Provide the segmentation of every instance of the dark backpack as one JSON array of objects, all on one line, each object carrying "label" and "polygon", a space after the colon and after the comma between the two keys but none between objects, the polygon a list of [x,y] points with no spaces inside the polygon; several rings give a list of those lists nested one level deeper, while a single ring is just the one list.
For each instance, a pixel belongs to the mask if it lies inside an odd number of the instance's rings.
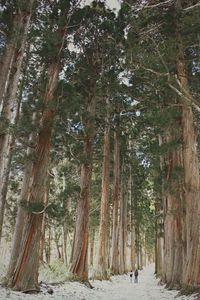
[{"label": "dark backpack", "polygon": [[134,273],[135,276],[138,276],[138,272],[137,269]]}]

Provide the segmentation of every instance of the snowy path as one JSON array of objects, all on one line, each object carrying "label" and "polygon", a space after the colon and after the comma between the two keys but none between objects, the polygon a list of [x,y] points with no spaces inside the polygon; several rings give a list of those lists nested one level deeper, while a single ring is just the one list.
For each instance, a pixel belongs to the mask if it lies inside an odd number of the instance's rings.
[{"label": "snowy path", "polygon": [[[105,281],[101,282],[99,281],[95,281],[91,282],[94,287],[93,289],[89,289],[83,285],[76,282],[67,283],[61,286],[54,287],[54,291],[53,295],[46,294],[32,295],[23,294],[16,292],[11,292],[4,289],[0,288],[0,300],[10,299],[11,300],[22,300],[26,299],[33,300],[43,300],[51,299],[60,300],[171,300],[176,298],[177,292],[165,290],[163,286],[158,285],[158,280],[155,279],[153,275],[153,266],[151,266],[140,272],[139,277],[139,284],[131,283],[128,275],[118,276],[113,277],[111,281]],[[182,300],[188,300],[199,299],[194,296],[182,296],[175,299]]]}]

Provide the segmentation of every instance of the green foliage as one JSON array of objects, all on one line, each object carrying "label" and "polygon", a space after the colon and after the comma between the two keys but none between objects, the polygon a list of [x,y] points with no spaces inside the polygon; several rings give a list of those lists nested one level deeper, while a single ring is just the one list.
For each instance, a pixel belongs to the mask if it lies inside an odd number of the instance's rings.
[{"label": "green foliage", "polygon": [[29,213],[40,213],[44,210],[44,206],[43,202],[27,202],[26,200],[22,200],[20,203],[21,206]]},{"label": "green foliage", "polygon": [[65,282],[67,279],[69,275],[68,273],[68,269],[63,262],[59,261],[55,261],[50,265],[41,265],[40,268],[40,281],[46,282],[49,283],[56,283]]}]

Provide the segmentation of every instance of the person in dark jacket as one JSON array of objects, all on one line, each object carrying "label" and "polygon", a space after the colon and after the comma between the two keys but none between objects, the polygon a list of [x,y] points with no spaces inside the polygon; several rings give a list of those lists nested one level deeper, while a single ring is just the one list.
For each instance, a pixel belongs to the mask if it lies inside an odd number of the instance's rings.
[{"label": "person in dark jacket", "polygon": [[133,271],[131,269],[130,276],[130,281],[132,284]]},{"label": "person in dark jacket", "polygon": [[137,283],[138,283],[138,270],[136,269],[134,273],[135,278],[134,282]]}]

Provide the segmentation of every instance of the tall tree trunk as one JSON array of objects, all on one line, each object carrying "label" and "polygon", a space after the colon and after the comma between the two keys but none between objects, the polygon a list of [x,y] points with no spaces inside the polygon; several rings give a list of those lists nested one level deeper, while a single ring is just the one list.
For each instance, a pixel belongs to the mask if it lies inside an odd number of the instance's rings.
[{"label": "tall tree trunk", "polygon": [[88,280],[88,238],[89,234],[88,230],[89,222],[89,207],[91,195],[90,195],[92,172],[92,164],[93,148],[94,130],[95,132],[94,126],[95,108],[96,104],[95,97],[91,96],[87,101],[86,107],[87,115],[84,120],[84,124],[83,125],[85,130],[84,143],[84,147],[83,151],[85,159],[84,163],[81,166],[80,186],[81,190],[77,210],[77,215],[75,232],[71,272],[77,276],[79,280],[87,282]]},{"label": "tall tree trunk", "polygon": [[[55,91],[57,87],[58,79],[60,68],[60,57],[64,42],[66,30],[66,26],[58,29],[58,36],[59,42],[57,50],[57,55],[49,65],[48,70],[48,79],[44,99],[44,108],[41,120],[41,125],[37,143],[35,153],[36,151],[36,158],[33,164],[30,185],[30,190],[28,198],[28,202],[33,206],[42,208],[44,204],[44,198],[47,174],[50,150],[51,136],[53,121],[55,113],[53,107],[55,96]],[[25,225],[21,251],[16,264],[15,269],[10,279],[11,287],[17,290],[21,290],[38,289],[39,252],[42,221],[42,213],[35,213],[33,208],[33,212],[29,213]]]},{"label": "tall tree trunk", "polygon": [[119,124],[117,124],[116,127],[114,135],[114,173],[113,194],[113,216],[112,237],[111,258],[111,269],[114,274],[118,274],[119,272],[119,255],[118,251],[119,233],[119,209],[120,189],[120,135]]},{"label": "tall tree trunk", "polygon": [[125,190],[125,186],[127,186],[126,177],[126,166],[123,166],[123,175],[121,181],[121,188],[120,207],[120,211],[119,230],[119,272],[120,274],[124,274],[127,270],[127,266],[126,259],[127,255],[126,251],[127,239],[127,191]]},{"label": "tall tree trunk", "polygon": [[[163,205],[164,211],[164,249],[165,247],[164,256],[164,274],[163,278],[166,280],[167,284],[171,286],[180,285],[182,275],[183,261],[183,240],[184,206],[182,186],[182,174],[180,171],[183,165],[182,156],[182,149],[181,145],[178,145],[165,156],[166,182],[166,188],[164,192],[164,201]],[[165,133],[165,141],[167,145],[170,145],[174,140],[178,140],[181,134],[180,119],[178,118],[172,122],[171,128]],[[173,129],[175,128],[179,128],[178,131]]]},{"label": "tall tree trunk", "polygon": [[[163,208],[164,198],[163,200],[164,194],[164,181],[162,177],[161,182],[161,190],[158,196],[158,198],[155,204],[155,255],[155,272],[157,276],[162,277],[163,273],[164,249],[164,227],[163,212]],[[164,171],[164,158],[161,154],[160,159],[160,163],[159,170],[162,175]],[[158,137],[159,146],[162,147],[162,138],[160,134]]]},{"label": "tall tree trunk", "polygon": [[108,248],[109,230],[109,208],[108,204],[109,200],[109,182],[110,160],[110,128],[106,126],[104,133],[103,157],[102,183],[101,192],[101,210],[100,217],[99,238],[98,261],[97,272],[96,277],[99,279],[108,279],[108,275],[107,271],[108,267],[108,255],[109,255],[108,251],[109,247]]},{"label": "tall tree trunk", "polygon": [[164,257],[163,253],[164,247],[164,242],[163,238],[164,234],[163,229],[163,213],[161,207],[161,201],[159,198],[156,203],[155,212],[156,212],[155,221],[155,272],[157,275],[157,276],[161,277],[163,273],[163,263]]},{"label": "tall tree trunk", "polygon": [[94,245],[95,235],[95,231],[94,228],[90,234],[90,240],[89,238],[90,242],[90,257],[89,255],[90,259],[89,264],[91,266],[93,266],[94,260]]},{"label": "tall tree trunk", "polygon": [[134,198],[133,200],[134,195],[133,191],[132,172],[132,168],[130,165],[129,176],[129,193],[130,211],[130,221],[131,239],[131,253],[130,257],[131,259],[131,263],[130,265],[132,270],[134,270],[136,265],[136,239],[135,226],[134,209]]},{"label": "tall tree trunk", "polygon": [[8,84],[7,90],[3,104],[2,113],[3,122],[7,122],[7,130],[0,135],[0,238],[1,240],[3,222],[4,214],[7,192],[7,188],[10,169],[10,165],[12,157],[12,150],[15,144],[15,140],[13,134],[9,132],[9,127],[17,124],[17,120],[19,115],[20,106],[20,102],[17,98],[17,92],[19,79],[21,72],[22,61],[25,48],[25,43],[30,21],[30,15],[24,19],[24,15],[21,19],[25,22],[22,36],[20,42],[21,48],[16,50],[14,54],[14,61],[11,72]]},{"label": "tall tree trunk", "polygon": [[[185,232],[186,240],[186,247],[184,255],[184,268],[182,273],[183,277],[182,279],[184,287],[193,287],[200,286],[200,218],[199,220],[200,212],[200,195],[199,168],[199,164],[197,150],[197,136],[194,124],[194,120],[191,105],[187,105],[185,102],[182,106],[182,122],[183,144],[183,156],[184,178],[184,192],[186,217],[185,220],[186,228]],[[182,1],[180,0],[176,0],[176,7],[176,35],[178,50],[176,61],[177,78],[180,84],[182,91],[186,96],[190,95],[186,62],[184,55],[184,47],[182,41],[180,24],[179,19],[179,14],[181,9]]]},{"label": "tall tree trunk", "polygon": [[[27,200],[29,192],[29,187],[31,175],[32,161],[29,160],[26,165],[25,168],[23,177],[23,181],[21,190],[20,199],[18,206],[17,216],[16,221],[14,233],[12,244],[11,253],[7,274],[6,278],[10,278],[10,277],[14,270],[17,260],[19,256],[22,238],[23,236],[23,230],[27,214],[26,210],[23,207],[20,202],[25,201]],[[29,141],[31,144],[36,137],[36,134],[32,133],[29,138]],[[27,157],[28,157],[33,153],[33,149],[28,147],[27,152]],[[35,123],[36,115],[34,112],[33,117],[33,124]]]},{"label": "tall tree trunk", "polygon": [[[21,60],[23,56],[25,48],[25,43],[32,13],[32,9],[34,0],[27,1],[23,0],[18,2],[17,14],[14,17],[12,27],[12,31],[9,37],[8,36],[8,41],[1,59],[0,64],[0,107],[6,94],[6,90],[10,79],[10,75],[16,67],[16,55],[18,55],[17,60]],[[21,65],[17,63],[17,67],[20,72]]]},{"label": "tall tree trunk", "polygon": [[47,242],[45,239],[45,251],[46,261],[48,265],[50,265],[51,257],[51,228],[52,227],[48,226],[48,233]]},{"label": "tall tree trunk", "polygon": [[137,221],[135,228],[136,236],[136,264],[137,264],[136,268],[140,269],[141,268],[140,261],[140,225]]},{"label": "tall tree trunk", "polygon": [[[199,232],[200,224],[199,217],[200,211],[199,198],[200,194],[199,187],[199,171],[196,141],[197,140],[195,130],[192,110],[190,105],[185,102],[185,98],[179,100],[181,117],[178,125],[181,137],[182,147],[179,145],[168,158],[167,166],[169,175],[167,177],[173,179],[171,175],[176,168],[181,166],[183,170],[179,180],[180,184],[174,183],[169,185],[175,189],[176,187],[176,193],[168,192],[164,204],[165,214],[165,256],[167,265],[166,277],[168,284],[175,285],[180,285],[186,287],[200,286],[200,239]],[[188,78],[186,64],[183,47],[181,33],[180,20],[182,0],[177,0],[174,4],[174,11],[175,31],[177,43],[176,70],[177,78],[182,94],[186,96],[190,95],[188,84]],[[173,139],[173,134],[171,134]]]},{"label": "tall tree trunk", "polygon": [[[46,223],[46,215],[47,214],[43,213],[42,222],[41,234],[40,249],[40,259],[43,263],[44,259],[45,242]],[[46,187],[45,189],[44,202],[45,208],[48,204],[49,200],[49,181],[47,177]]]},{"label": "tall tree trunk", "polygon": [[[33,213],[28,214],[24,230],[24,236],[22,242],[22,247],[13,273],[10,281],[13,288],[17,290],[21,290],[38,289],[38,279],[39,257],[40,238],[41,234],[42,218],[42,213]],[[31,182],[31,186],[29,195],[28,202],[38,205],[42,208],[42,203],[44,203],[44,197],[47,173],[50,145],[51,130],[53,118],[53,112],[46,109],[43,116],[43,127],[39,135],[39,139],[36,150],[37,159],[34,161],[32,171]]]},{"label": "tall tree trunk", "polygon": [[63,233],[63,246],[64,262],[67,267],[68,262],[67,255],[67,244],[68,228],[66,222],[63,224],[63,229],[62,227]]}]

